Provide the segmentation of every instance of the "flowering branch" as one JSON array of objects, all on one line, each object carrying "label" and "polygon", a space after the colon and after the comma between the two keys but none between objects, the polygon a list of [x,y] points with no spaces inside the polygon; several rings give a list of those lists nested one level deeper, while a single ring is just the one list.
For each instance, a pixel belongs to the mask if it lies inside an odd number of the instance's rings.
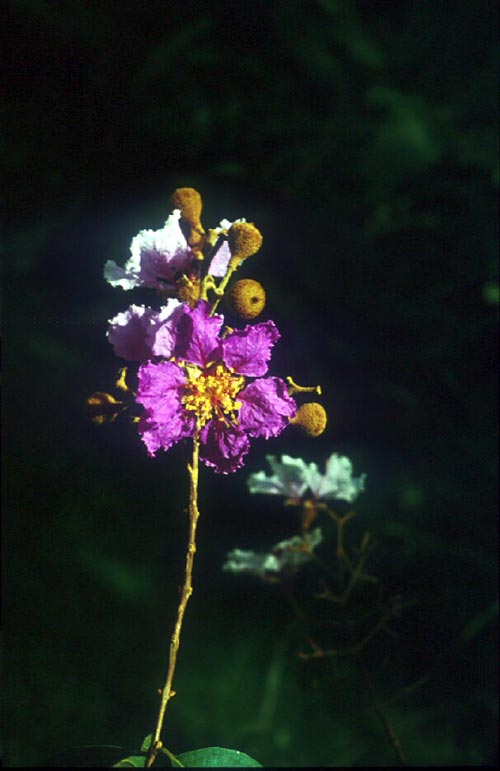
[{"label": "flowering branch", "polygon": [[[224,324],[224,316],[215,312],[222,298],[228,310],[245,322],[255,319],[264,308],[266,299],[264,288],[254,279],[242,279],[227,290],[231,278],[242,263],[260,249],[263,236],[254,224],[241,219],[231,222],[223,219],[218,227],[205,229],[201,223],[202,199],[193,188],[178,188],[171,197],[175,208],[161,230],[141,230],[131,243],[131,255],[123,267],[108,259],[103,272],[108,283],[124,290],[148,287],[155,290],[163,303],[159,309],[133,304],[110,320],[107,335],[117,357],[137,363],[137,386],[132,390],[126,381],[127,368],[122,368],[115,386],[120,392],[120,400],[105,392],[95,392],[87,401],[91,419],[98,425],[112,421],[127,409],[151,457],[189,438],[193,438],[193,457],[188,469],[190,478],[189,511],[189,534],[184,579],[173,633],[170,642],[168,672],[161,696],[155,730],[147,744],[146,768],[152,766],[162,749],[161,735],[168,702],[174,694],[172,687],[185,610],[192,591],[192,578],[198,510],[198,467],[200,461],[220,474],[230,474],[243,467],[252,439],[277,437],[289,425],[299,426],[310,436],[320,436],[328,422],[324,408],[316,403],[297,404],[291,393],[321,392],[320,387],[302,387],[267,374],[272,348],[281,336],[272,319],[235,329]],[[322,538],[320,530],[312,531],[310,544],[307,535],[278,544],[273,564],[286,563],[293,572],[302,561],[311,559],[311,550]]]},{"label": "flowering branch", "polygon": [[187,466],[190,479],[189,512],[189,538],[186,556],[184,584],[182,588],[175,626],[170,645],[168,671],[165,685],[161,692],[161,701],[155,730],[152,738],[151,745],[146,764],[148,768],[152,766],[162,745],[160,738],[164,719],[168,702],[175,693],[172,689],[173,680],[180,641],[180,635],[185,612],[188,601],[193,591],[192,586],[192,574],[194,557],[196,550],[196,531],[199,514],[197,499],[198,495],[199,440],[198,435],[193,438],[193,449],[192,464]]}]

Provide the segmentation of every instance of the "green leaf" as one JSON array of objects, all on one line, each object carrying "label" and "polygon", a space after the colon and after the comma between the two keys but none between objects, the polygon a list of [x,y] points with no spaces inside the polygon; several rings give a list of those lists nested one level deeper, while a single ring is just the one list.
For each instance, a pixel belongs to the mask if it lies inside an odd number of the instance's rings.
[{"label": "green leaf", "polygon": [[114,764],[113,767],[145,767],[146,755],[132,755],[125,758]]},{"label": "green leaf", "polygon": [[[173,767],[263,767],[259,763],[245,753],[235,750],[216,747],[212,747],[186,752],[175,756],[163,746],[158,756],[158,761],[169,759]],[[152,738],[152,734],[148,734],[143,741],[141,748],[141,752],[147,753],[151,745]],[[134,758],[126,758],[125,760],[129,761]]]},{"label": "green leaf", "polygon": [[[147,753],[143,753],[139,754],[133,754],[120,760],[119,762],[115,763],[113,767],[129,767],[144,768],[146,763]],[[174,756],[163,748],[162,748],[157,757],[154,764],[155,767],[182,767],[182,763],[181,765]]]},{"label": "green leaf", "polygon": [[261,767],[263,766],[245,753],[235,750],[216,747],[210,747],[180,754],[177,759],[186,767]]}]

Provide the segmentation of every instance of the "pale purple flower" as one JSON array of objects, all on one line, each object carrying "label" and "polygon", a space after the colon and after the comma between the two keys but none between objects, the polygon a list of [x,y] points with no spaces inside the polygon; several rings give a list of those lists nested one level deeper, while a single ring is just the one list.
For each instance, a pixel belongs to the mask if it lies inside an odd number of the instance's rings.
[{"label": "pale purple flower", "polygon": [[130,361],[145,362],[158,352],[163,356],[168,357],[172,355],[175,344],[175,328],[182,311],[183,306],[178,300],[170,298],[159,312],[149,307],[132,305],[125,311],[117,314],[114,318],[110,319],[107,335],[116,355]]},{"label": "pale purple flower", "polygon": [[248,479],[248,485],[251,493],[277,494],[300,501],[307,494],[315,500],[328,500],[332,499],[352,502],[365,488],[366,473],[357,478],[352,478],[352,462],[347,458],[334,453],[326,460],[326,470],[323,476],[315,463],[306,464],[302,459],[283,455],[280,462],[273,456],[265,456],[272,470],[271,476],[267,476],[263,470],[250,475]]},{"label": "pale purple flower", "polygon": [[278,377],[260,377],[247,384],[246,378],[266,374],[272,346],[280,336],[272,320],[221,336],[223,317],[217,314],[210,316],[210,304],[201,299],[193,310],[184,305],[175,330],[171,330],[174,347],[162,348],[161,324],[155,331],[154,354],[166,356],[172,353],[171,361],[149,362],[139,368],[137,401],[146,408],[138,424],[138,429],[151,457],[161,448],[166,450],[181,439],[198,434],[200,439],[200,459],[220,473],[229,473],[242,466],[250,445],[249,438],[278,436],[296,413],[296,402],[289,396],[286,383]]},{"label": "pale purple flower", "polygon": [[[156,230],[142,230],[132,240],[130,249],[131,256],[122,268],[110,259],[106,263],[104,269],[105,279],[113,286],[129,290],[135,287],[147,287],[173,291],[175,278],[180,274],[188,275],[196,259],[180,227],[180,210],[176,209],[168,218],[163,228]],[[231,255],[227,242],[225,240],[211,259],[208,272],[215,277],[221,277],[225,275]],[[216,233],[222,233],[231,226],[231,222],[223,220],[218,228],[214,229]]]}]

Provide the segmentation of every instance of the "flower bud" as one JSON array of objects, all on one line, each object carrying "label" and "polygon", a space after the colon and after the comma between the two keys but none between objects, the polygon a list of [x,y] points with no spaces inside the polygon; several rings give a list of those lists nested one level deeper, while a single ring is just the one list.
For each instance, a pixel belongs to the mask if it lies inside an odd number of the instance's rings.
[{"label": "flower bud", "polygon": [[87,398],[87,408],[90,419],[96,424],[101,425],[105,423],[114,421],[121,410],[123,403],[116,400],[111,394],[103,392],[96,392]]},{"label": "flower bud", "polygon": [[254,319],[261,313],[265,306],[266,298],[265,290],[259,282],[252,279],[243,279],[236,282],[225,297],[228,307],[242,318],[248,320]]},{"label": "flower bud", "polygon": [[199,228],[202,208],[202,201],[201,196],[195,189],[186,187],[187,188],[179,188],[175,190],[172,196],[172,202],[175,208],[180,209],[182,219],[186,222],[193,228]]},{"label": "flower bud", "polygon": [[260,232],[253,223],[243,222],[235,222],[228,231],[228,242],[232,257],[242,261],[254,254],[260,249],[263,239]]},{"label": "flower bud", "polygon": [[323,433],[327,424],[327,415],[323,406],[319,403],[311,402],[303,404],[299,407],[294,418],[290,420],[290,423],[299,427],[310,437],[317,437]]}]

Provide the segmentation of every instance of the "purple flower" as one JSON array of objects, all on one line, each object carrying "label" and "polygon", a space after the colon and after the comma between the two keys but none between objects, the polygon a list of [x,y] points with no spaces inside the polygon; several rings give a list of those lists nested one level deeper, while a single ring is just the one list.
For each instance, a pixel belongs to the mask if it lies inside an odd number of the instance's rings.
[{"label": "purple flower", "polygon": [[[176,274],[183,273],[188,275],[195,259],[193,251],[187,242],[180,226],[180,210],[176,209],[169,217],[162,228],[158,230],[142,230],[132,240],[130,249],[131,255],[123,268],[110,259],[105,263],[104,276],[110,285],[128,290],[137,287],[147,287],[165,290],[173,289]],[[223,242],[211,261],[208,272],[215,277],[225,276],[231,254],[227,242]],[[231,226],[231,222],[223,219],[219,228],[215,228],[216,233],[221,233]]]},{"label": "purple flower", "polygon": [[[241,467],[250,446],[249,438],[278,436],[296,413],[296,403],[289,395],[285,382],[278,377],[260,377],[247,384],[246,377],[266,374],[273,344],[280,336],[273,322],[269,321],[229,333],[224,338],[220,334],[224,319],[219,315],[210,316],[210,304],[200,300],[193,310],[184,305],[176,329],[169,332],[174,343],[171,361],[149,362],[140,366],[137,401],[145,407],[145,412],[138,425],[138,429],[151,457],[161,448],[167,449],[184,437],[200,435],[200,458],[219,473],[230,473]],[[154,353],[168,355],[157,341],[162,339],[161,324],[155,331]]]}]

